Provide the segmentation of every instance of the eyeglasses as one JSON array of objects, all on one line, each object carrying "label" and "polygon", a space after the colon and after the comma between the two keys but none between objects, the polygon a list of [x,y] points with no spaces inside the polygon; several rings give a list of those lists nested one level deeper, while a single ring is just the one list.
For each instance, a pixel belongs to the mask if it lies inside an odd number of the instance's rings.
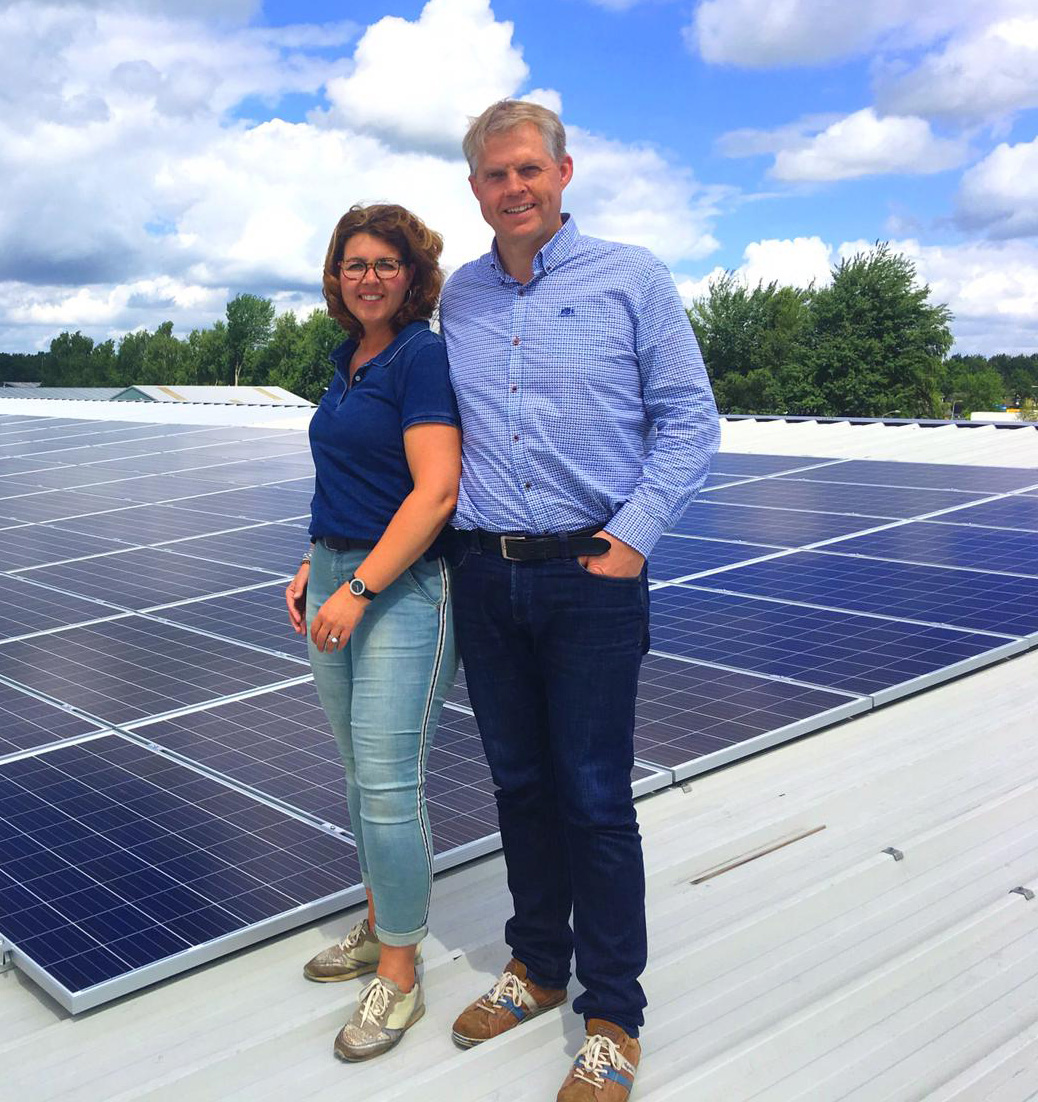
[{"label": "eyeglasses", "polygon": [[404,262],[396,258],[384,257],[368,262],[356,257],[341,261],[340,267],[343,274],[348,280],[359,281],[365,277],[369,268],[373,270],[377,278],[381,280],[393,279],[400,272]]}]

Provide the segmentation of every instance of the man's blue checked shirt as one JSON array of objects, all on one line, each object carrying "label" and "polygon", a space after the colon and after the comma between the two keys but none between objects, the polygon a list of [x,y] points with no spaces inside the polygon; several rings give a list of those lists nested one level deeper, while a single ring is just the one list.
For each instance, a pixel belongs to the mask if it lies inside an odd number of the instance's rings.
[{"label": "man's blue checked shirt", "polygon": [[605,522],[605,530],[647,556],[662,533],[679,517],[704,480],[720,439],[717,412],[698,345],[668,270],[647,249],[581,236],[572,217],[564,215],[564,225],[535,257],[533,279],[523,286],[500,267],[494,250],[454,272],[443,289],[441,319],[463,430],[463,473],[454,527],[540,534],[576,530]]}]

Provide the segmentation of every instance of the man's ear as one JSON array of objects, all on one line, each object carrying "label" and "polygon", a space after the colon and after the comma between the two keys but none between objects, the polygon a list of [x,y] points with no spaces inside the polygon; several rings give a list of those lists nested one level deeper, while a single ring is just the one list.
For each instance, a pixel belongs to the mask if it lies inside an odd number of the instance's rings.
[{"label": "man's ear", "polygon": [[478,199],[479,195],[476,178],[476,174],[472,174],[467,178],[474,196]]},{"label": "man's ear", "polygon": [[561,181],[561,185],[564,189],[571,180],[573,175],[573,161],[571,156],[567,154],[559,164]]}]

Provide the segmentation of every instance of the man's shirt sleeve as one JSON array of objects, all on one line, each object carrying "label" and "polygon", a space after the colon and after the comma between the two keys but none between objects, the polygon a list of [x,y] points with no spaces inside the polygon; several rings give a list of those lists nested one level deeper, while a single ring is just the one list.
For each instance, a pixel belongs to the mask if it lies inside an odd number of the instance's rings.
[{"label": "man's shirt sleeve", "polygon": [[668,269],[653,257],[645,275],[644,292],[636,320],[636,346],[645,412],[656,430],[641,475],[627,501],[606,525],[605,530],[647,557],[661,535],[679,518],[707,476],[712,456],[718,450],[720,435],[717,411],[698,343]]}]

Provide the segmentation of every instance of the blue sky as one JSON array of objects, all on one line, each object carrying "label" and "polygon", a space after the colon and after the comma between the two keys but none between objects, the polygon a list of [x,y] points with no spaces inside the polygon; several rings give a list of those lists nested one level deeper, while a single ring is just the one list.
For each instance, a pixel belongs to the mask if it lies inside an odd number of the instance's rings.
[{"label": "blue sky", "polygon": [[99,340],[170,319],[180,335],[216,319],[239,290],[269,295],[281,310],[307,311],[319,303],[319,265],[331,226],[350,202],[383,199],[405,202],[444,233],[448,268],[487,248],[488,232],[467,189],[458,143],[467,117],[501,95],[525,96],[561,108],[577,170],[566,201],[584,231],[645,244],[662,256],[688,301],[726,269],[748,281],[824,282],[832,264],[882,238],[910,255],[937,300],[950,303],[959,351],[1038,350],[1038,5],[1032,0],[476,0],[375,0],[365,5],[317,0],[90,0],[0,0],[0,349],[41,349],[61,329],[80,329]]}]

